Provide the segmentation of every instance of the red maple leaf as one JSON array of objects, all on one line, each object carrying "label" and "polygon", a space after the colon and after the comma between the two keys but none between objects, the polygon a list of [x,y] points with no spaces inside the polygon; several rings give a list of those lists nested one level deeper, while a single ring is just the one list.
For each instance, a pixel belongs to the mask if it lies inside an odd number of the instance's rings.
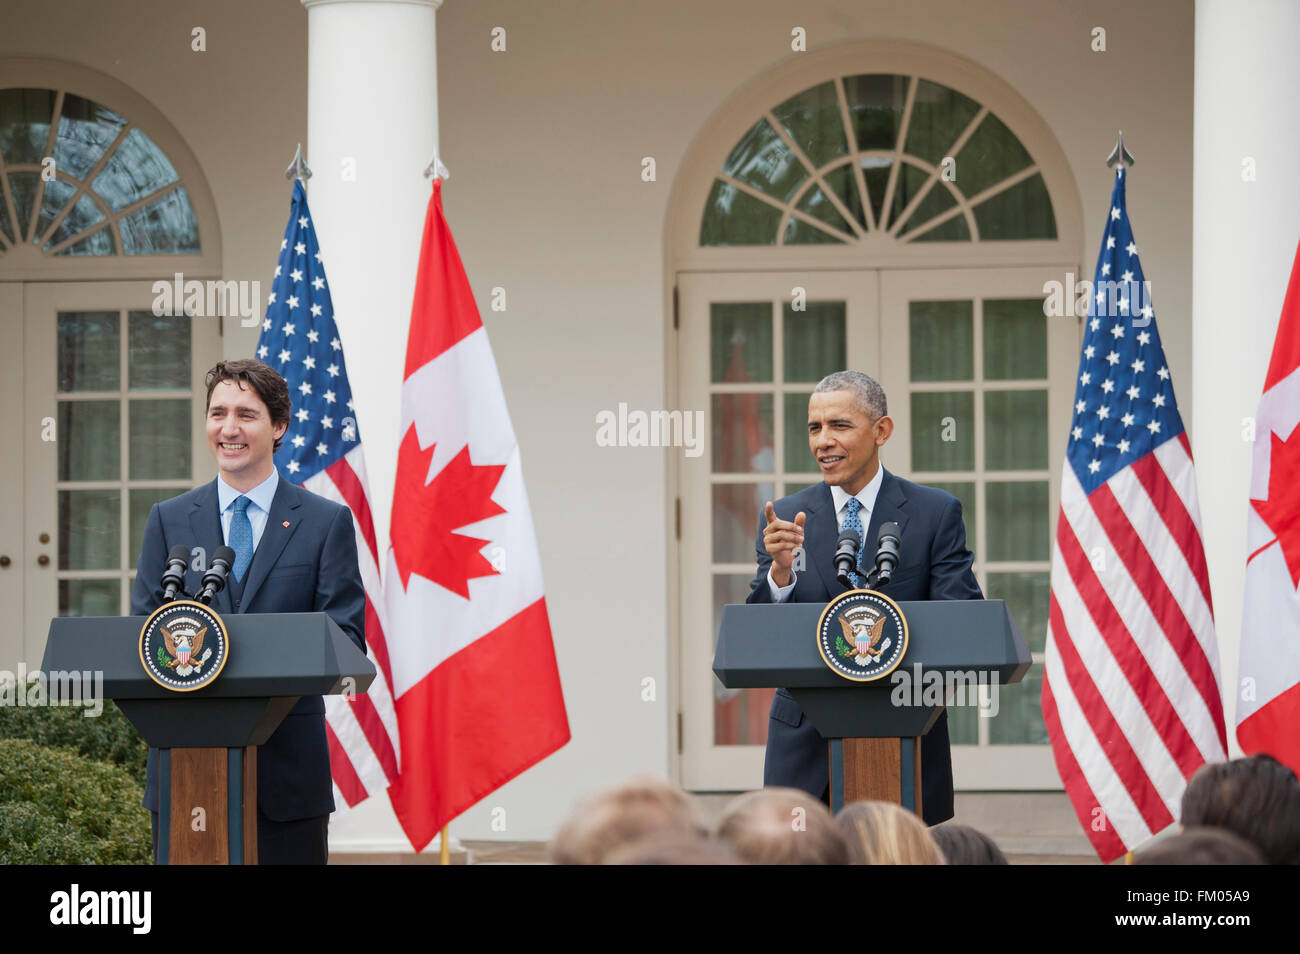
[{"label": "red maple leaf", "polygon": [[453,532],[457,529],[506,511],[491,499],[505,465],[475,466],[471,462],[467,445],[428,483],[427,476],[436,443],[421,451],[414,424],[410,426],[400,446],[390,536],[395,560],[404,591],[414,573],[468,599],[468,580],[488,576],[498,572],[479,551],[489,542]]},{"label": "red maple leaf", "polygon": [[1300,440],[1298,427],[1290,441],[1282,441],[1275,432],[1271,434],[1270,466],[1268,498],[1264,500],[1252,499],[1251,503],[1259,515],[1275,534],[1294,584],[1300,586]]}]

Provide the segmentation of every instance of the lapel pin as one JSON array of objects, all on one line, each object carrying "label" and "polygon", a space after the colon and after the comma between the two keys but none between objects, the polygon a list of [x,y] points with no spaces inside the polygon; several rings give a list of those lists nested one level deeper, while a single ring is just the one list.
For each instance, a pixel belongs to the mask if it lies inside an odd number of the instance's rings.
[{"label": "lapel pin", "polygon": [[283,523],[283,527],[287,528],[291,525],[289,521],[284,521]]}]

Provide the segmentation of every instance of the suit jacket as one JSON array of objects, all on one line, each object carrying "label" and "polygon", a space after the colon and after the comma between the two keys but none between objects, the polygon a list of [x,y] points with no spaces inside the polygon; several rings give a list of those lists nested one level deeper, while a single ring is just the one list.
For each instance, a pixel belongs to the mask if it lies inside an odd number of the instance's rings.
[{"label": "suit jacket", "polygon": [[[870,569],[880,525],[892,521],[900,524],[901,556],[890,582],[880,590],[896,601],[924,600],[983,599],[972,570],[973,554],[967,549],[960,501],[948,493],[899,478],[886,470],[864,539],[862,565]],[[763,785],[795,787],[822,798],[828,787],[829,761],[827,742],[806,719],[800,707],[786,689],[778,689],[771,706]],[[805,512],[805,569],[796,573],[796,583],[788,601],[824,603],[847,589],[836,578],[833,557],[839,530],[832,492],[827,484],[819,483],[773,503],[778,518],[792,521],[800,510]],[[925,823],[933,825],[953,817],[953,785],[946,710],[922,740],[922,806]],[[771,603],[768,573],[772,562],[763,545],[764,515],[760,513],[756,548],[758,568],[747,603]]]},{"label": "suit jacket", "polygon": [[[280,478],[265,527],[237,597],[228,586],[218,593],[211,605],[220,614],[248,613],[325,612],[364,651],[365,592],[361,581],[351,511]],[[322,696],[302,697],[267,741],[257,749],[258,804],[260,811],[273,821],[289,821],[329,814],[334,808]],[[224,541],[219,515],[216,479],[205,485],[153,506],[148,518],[132,594],[132,614],[145,616],[162,604],[163,592],[160,580],[171,546],[202,547],[209,558]],[[150,748],[143,807],[158,811],[156,750]],[[191,594],[199,590],[202,573],[190,567],[186,569],[184,589]]]}]

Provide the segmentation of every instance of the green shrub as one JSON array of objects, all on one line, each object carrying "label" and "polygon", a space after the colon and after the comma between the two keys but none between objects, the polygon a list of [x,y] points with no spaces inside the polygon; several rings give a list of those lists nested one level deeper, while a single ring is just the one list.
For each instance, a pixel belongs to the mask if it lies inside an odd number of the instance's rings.
[{"label": "green shrub", "polygon": [[86,757],[119,765],[142,780],[144,776],[148,748],[131,724],[112,701],[106,701],[99,717],[86,717],[84,708],[78,706],[0,707],[0,739],[28,739],[40,745],[67,747]]},{"label": "green shrub", "polygon": [[0,739],[0,864],[147,864],[153,861],[149,816],[140,806],[143,788],[135,772],[119,766],[87,759],[70,749],[44,746],[27,739]]}]

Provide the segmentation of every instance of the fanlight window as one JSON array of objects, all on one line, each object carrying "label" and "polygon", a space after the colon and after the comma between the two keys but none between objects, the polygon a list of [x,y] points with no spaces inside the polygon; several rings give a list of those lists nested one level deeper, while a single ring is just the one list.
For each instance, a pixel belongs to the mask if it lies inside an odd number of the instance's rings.
[{"label": "fanlight window", "polygon": [[20,244],[33,244],[47,256],[81,256],[190,254],[200,252],[198,224],[188,195],[168,157],[142,130],[104,106],[69,92],[44,89],[0,88],[0,255]]},{"label": "fanlight window", "polygon": [[855,244],[874,232],[891,236],[902,242],[960,242],[1056,239],[1056,220],[1042,173],[1014,133],[987,108],[952,89],[916,76],[865,74],[835,79],[805,90],[768,111],[733,147],[711,189],[701,221],[700,246]]}]

